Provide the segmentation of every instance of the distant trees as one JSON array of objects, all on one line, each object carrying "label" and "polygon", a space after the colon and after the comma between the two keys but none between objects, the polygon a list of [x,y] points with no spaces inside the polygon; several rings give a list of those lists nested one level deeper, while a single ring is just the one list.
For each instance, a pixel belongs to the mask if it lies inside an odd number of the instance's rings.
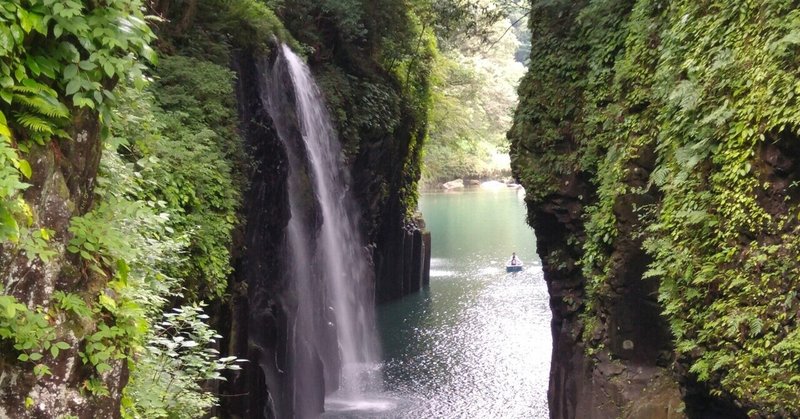
[{"label": "distant trees", "polygon": [[429,140],[425,149],[425,180],[430,183],[450,178],[496,176],[508,169],[506,133],[512,124],[511,114],[517,102],[516,85],[526,70],[521,61],[516,59],[529,43],[526,30],[518,30],[527,26],[527,13],[520,1],[460,0],[447,0],[434,6],[436,33],[441,53],[437,62]]}]

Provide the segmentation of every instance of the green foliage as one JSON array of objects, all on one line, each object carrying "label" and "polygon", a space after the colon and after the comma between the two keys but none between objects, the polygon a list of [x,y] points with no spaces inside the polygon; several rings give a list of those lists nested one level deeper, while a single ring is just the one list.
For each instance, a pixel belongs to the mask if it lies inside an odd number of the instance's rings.
[{"label": "green foliage", "polygon": [[[101,174],[96,191],[98,203],[88,214],[71,219],[69,230],[72,235],[67,251],[80,256],[83,274],[103,278],[103,289],[94,292],[90,289],[79,294],[57,291],[53,295],[53,305],[60,320],[65,321],[82,343],[79,353],[82,363],[95,372],[83,382],[83,387],[96,396],[108,396],[108,391],[99,377],[124,361],[133,361],[135,352],[142,344],[148,329],[147,313],[160,308],[165,301],[163,297],[170,287],[163,284],[168,281],[158,270],[158,265],[169,259],[163,253],[177,249],[177,245],[171,243],[165,228],[166,216],[154,213],[148,202],[134,200],[137,187],[131,165],[122,165],[118,155],[108,149],[101,162]],[[58,344],[45,346],[54,358],[66,347]]]},{"label": "green foliage", "polygon": [[[114,95],[111,88],[121,79],[138,85],[144,82],[140,59],[155,60],[155,54],[148,44],[153,37],[141,13],[141,2],[134,0],[120,0],[98,5],[94,2],[80,1],[28,0],[24,1],[7,1],[0,5],[0,239],[5,251],[18,257],[24,254],[31,263],[47,263],[59,253],[49,245],[54,231],[44,227],[31,228],[36,217],[19,192],[29,187],[21,179],[36,176],[29,162],[21,157],[36,144],[43,146],[54,137],[70,141],[66,128],[72,117],[79,112],[98,113],[100,118],[107,117]],[[4,315],[0,327],[0,338],[11,343],[19,353],[18,360],[36,362],[33,371],[36,376],[50,374],[46,354],[55,359],[69,344],[55,341],[62,332],[53,326],[57,321],[50,307],[29,308],[14,296],[0,295]],[[82,255],[97,244],[97,240],[81,242],[76,249]],[[81,229],[81,219],[75,221],[75,228]],[[20,278],[9,276],[12,283]]]},{"label": "green foliage", "polygon": [[[795,51],[800,18],[793,1],[678,2],[593,0],[577,4],[536,0],[531,21],[533,43],[530,70],[520,90],[523,99],[511,133],[514,167],[529,191],[528,201],[536,207],[548,199],[572,173],[583,173],[597,193],[584,208],[586,234],[582,263],[589,296],[582,313],[590,319],[614,271],[609,254],[618,240],[644,239],[644,248],[653,259],[646,276],[660,279],[660,301],[675,339],[676,354],[690,363],[690,370],[700,381],[709,381],[715,395],[728,395],[756,415],[795,416],[800,410],[795,396],[800,389],[800,369],[797,340],[797,298],[792,292],[798,285],[798,211],[795,172],[772,175],[764,153],[766,145],[792,150],[799,134],[800,112],[795,100],[800,88]],[[661,197],[656,203],[638,209],[638,225],[621,225],[620,203],[645,195]],[[655,167],[640,168],[640,157],[655,152]],[[636,173],[650,175],[643,182]]]},{"label": "green foliage", "polygon": [[138,198],[159,204],[168,216],[168,227],[184,246],[187,257],[162,268],[168,276],[182,279],[186,297],[221,297],[226,289],[230,266],[231,233],[237,220],[236,215],[244,180],[239,167],[247,162],[236,129],[237,121],[233,90],[233,73],[215,64],[186,57],[171,56],[163,58],[157,72],[159,79],[144,99],[155,103],[145,104],[129,102],[118,114],[118,137],[132,139],[129,158],[141,168],[143,176],[139,182]]},{"label": "green foliage", "polygon": [[362,135],[377,135],[384,132],[394,132],[401,123],[401,98],[392,86],[372,80],[364,80],[354,76],[346,74],[342,69],[334,66],[325,66],[318,78],[318,82],[326,95],[326,103],[333,114],[331,115],[338,123],[338,132],[343,144],[344,151],[347,156],[352,158],[356,155],[362,142]]},{"label": "green foliage", "polygon": [[[164,56],[155,72],[156,80],[145,92],[125,89],[113,119],[111,143],[120,153],[111,153],[102,182],[104,189],[126,184],[115,192],[141,208],[133,219],[158,221],[157,227],[145,236],[145,241],[130,244],[136,258],[130,269],[128,284],[118,293],[138,303],[144,319],[152,327],[136,335],[137,342],[129,359],[134,360],[131,381],[125,391],[122,414],[126,417],[198,417],[217,404],[217,397],[200,386],[204,381],[220,379],[221,370],[235,368],[236,358],[221,358],[212,348],[218,336],[206,323],[208,316],[202,314],[202,305],[188,305],[162,315],[168,297],[199,301],[204,298],[219,298],[225,293],[231,267],[229,252],[241,191],[245,187],[241,168],[248,163],[238,134],[232,72],[222,66],[200,59],[181,56]],[[106,357],[115,357],[105,340],[117,333],[112,326],[101,335],[86,357],[90,363],[103,363]],[[136,316],[129,316],[127,324],[135,324]]]},{"label": "green foliage", "polygon": [[108,81],[131,78],[136,84],[142,82],[142,65],[137,61],[140,56],[153,62],[155,54],[148,44],[152,35],[141,14],[141,4],[138,0],[116,1],[102,7],[85,1],[34,0],[36,1],[6,1],[0,9],[0,97],[0,114],[13,117],[8,121],[4,121],[0,134],[10,138],[7,127],[19,134],[18,141],[33,141],[43,145],[51,136],[68,137],[63,128],[71,115],[68,107],[97,109],[102,112],[109,110],[105,103],[113,98]]},{"label": "green foliage", "polygon": [[427,126],[433,93],[431,81],[437,52],[436,39],[431,22],[422,18],[422,13],[430,7],[430,1],[362,0],[291,1],[273,0],[267,2],[299,41],[308,46],[310,64],[322,89],[348,159],[353,162],[369,145],[385,142],[393,159],[380,167],[369,167],[375,172],[365,175],[376,179],[376,188],[384,192],[380,205],[385,205],[390,198],[412,215],[416,207],[416,185],[420,175],[422,146],[427,137]]},{"label": "green foliage", "polygon": [[[217,338],[198,306],[187,306],[185,316],[161,318],[170,298],[222,297],[230,271],[229,250],[243,178],[239,164],[246,164],[238,135],[232,72],[226,69],[230,47],[263,48],[273,34],[291,43],[291,38],[269,9],[259,1],[203,2],[201,12],[209,15],[208,6],[213,2],[221,12],[194,34],[215,30],[223,35],[200,45],[213,45],[223,66],[184,57],[167,57],[155,73],[157,81],[146,91],[143,59],[155,64],[156,56],[148,43],[154,39],[142,13],[143,3],[137,0],[89,1],[17,0],[0,3],[0,239],[4,251],[26,256],[31,263],[51,263],[54,258],[70,260],[62,275],[80,275],[86,287],[76,292],[55,291],[47,307],[30,308],[16,297],[0,293],[0,343],[21,362],[31,362],[36,376],[50,374],[51,361],[74,347],[83,365],[83,390],[96,396],[111,396],[104,383],[111,371],[126,363],[133,371],[136,394],[126,398],[125,411],[131,416],[156,417],[147,397],[160,388],[175,397],[157,411],[167,417],[198,417],[216,403],[216,397],[200,388],[200,381],[220,379],[219,370],[235,368],[235,358],[221,358],[209,348]],[[60,144],[47,145],[54,137],[69,142],[68,127],[77,116],[99,119],[106,143],[96,184],[94,204],[87,213],[70,218],[65,250],[51,244],[55,232],[41,225],[20,193],[30,186],[22,180],[33,178],[40,183],[24,155],[35,146],[53,147],[58,161]],[[188,335],[178,363],[162,369],[156,381],[179,376],[180,386],[157,387],[147,380],[164,357],[158,349],[165,335],[177,342]],[[174,321],[174,329],[152,328],[152,324]],[[139,362],[147,375],[136,375]],[[58,341],[65,334],[72,343]],[[27,397],[26,406],[36,402]]]},{"label": "green foliage", "polygon": [[63,349],[66,343],[62,342],[56,342],[56,330],[51,326],[49,318],[41,307],[31,310],[13,296],[0,294],[0,339],[12,342],[14,350],[18,352],[17,361],[35,363],[34,370],[35,376],[40,377],[51,373],[49,369],[42,361],[46,351],[52,348],[53,358],[58,357],[58,349]]},{"label": "green foliage", "polygon": [[206,324],[208,316],[203,313],[204,304],[183,306],[166,313],[155,326],[144,349],[145,353],[134,371],[130,385],[126,388],[123,403],[123,417],[132,418],[194,418],[202,416],[212,407],[217,405],[216,397],[201,387],[202,382],[208,380],[225,380],[220,373],[225,370],[237,370],[241,368],[237,364],[244,361],[233,356],[220,358],[219,352],[212,348],[221,337]]},{"label": "green foliage", "polygon": [[[268,42],[274,37],[296,48],[300,47],[269,6],[262,1],[256,0],[212,0],[200,2],[202,21],[204,26],[203,30],[211,34],[226,34],[231,45],[238,48],[248,48],[265,49]],[[201,54],[191,54],[202,58],[202,51],[195,51]],[[228,63],[218,63],[223,65]]]},{"label": "green foliage", "polygon": [[24,200],[18,194],[30,185],[22,182],[21,176],[30,174],[30,165],[24,160],[19,157],[11,142],[11,135],[2,135],[4,118],[0,112],[0,242],[8,241],[14,243],[18,242],[21,235],[19,221],[24,221],[29,210]]},{"label": "green foliage", "polygon": [[[208,205],[181,198],[183,189],[167,189],[176,173],[195,175],[199,186],[215,190],[203,182],[204,176],[227,176],[226,188],[237,190],[230,182],[231,172],[217,173],[228,162],[221,150],[226,141],[205,127],[207,140],[190,133],[190,123],[200,127],[212,123],[222,132],[231,125],[225,119],[231,111],[218,105],[220,100],[230,104],[230,89],[215,87],[189,86],[198,95],[209,95],[208,107],[194,102],[191,96],[177,97],[184,91],[154,85],[152,90],[176,101],[169,106],[179,106],[188,112],[177,116],[159,108],[152,93],[124,87],[110,124],[111,138],[102,162],[97,191],[99,204],[88,214],[73,219],[71,230],[75,235],[69,245],[80,254],[88,266],[98,266],[98,274],[111,278],[104,289],[91,299],[73,294],[56,294],[57,305],[77,324],[84,318],[96,319],[98,325],[84,332],[85,343],[80,352],[81,361],[102,375],[120,362],[127,362],[133,374],[123,402],[123,413],[128,417],[198,417],[216,403],[216,396],[198,387],[201,381],[221,378],[207,370],[229,368],[234,359],[221,359],[208,349],[217,335],[204,322],[207,318],[196,305],[184,309],[189,319],[178,316],[173,337],[190,337],[203,354],[180,352],[181,363],[165,365],[163,355],[158,348],[165,333],[164,325],[177,314],[161,315],[170,298],[178,297],[187,290],[200,292],[190,264],[202,262],[202,257],[186,251],[193,246],[192,231],[183,224],[187,218],[197,225],[206,217],[215,218],[213,198]],[[218,265],[228,267],[228,249],[232,219],[213,245],[226,259]],[[87,391],[99,396],[109,393],[98,377],[89,377],[83,384]],[[218,159],[213,167],[204,167],[204,173],[197,173],[192,165],[208,163],[210,157]],[[200,150],[180,160],[169,157],[194,150]],[[237,138],[227,131],[229,152]],[[176,78],[184,74],[173,68]],[[233,200],[227,212],[234,213]],[[191,65],[200,66],[204,63],[189,61]],[[212,96],[228,92],[225,98]],[[218,290],[206,290],[214,297]],[[171,63],[169,56],[161,62]],[[227,191],[225,197],[236,193]]]},{"label": "green foliage", "polygon": [[[520,42],[513,36],[505,37],[490,49],[481,48],[481,39],[469,39],[438,57],[434,77],[433,99],[429,140],[425,146],[424,168],[426,182],[435,183],[465,177],[483,177],[507,175],[510,168],[506,159],[508,144],[505,134],[512,124],[512,110],[517,101],[516,86],[524,72],[524,66],[514,60],[514,53]],[[510,22],[502,18],[487,30],[491,36],[500,39]]]}]

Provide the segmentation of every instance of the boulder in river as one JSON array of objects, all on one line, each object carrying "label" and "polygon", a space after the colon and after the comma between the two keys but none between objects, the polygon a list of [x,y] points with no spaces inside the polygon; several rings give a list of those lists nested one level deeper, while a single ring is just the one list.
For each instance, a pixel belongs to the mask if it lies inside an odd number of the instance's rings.
[{"label": "boulder in river", "polygon": [[447,182],[442,185],[443,188],[449,190],[453,189],[464,188],[464,183],[463,179],[458,179],[451,181]]}]

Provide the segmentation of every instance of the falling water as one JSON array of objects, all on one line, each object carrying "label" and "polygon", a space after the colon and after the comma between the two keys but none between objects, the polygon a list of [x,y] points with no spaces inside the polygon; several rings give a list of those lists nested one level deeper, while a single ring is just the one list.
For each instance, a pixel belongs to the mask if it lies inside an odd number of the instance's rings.
[{"label": "falling water", "polygon": [[[358,229],[358,210],[348,191],[350,180],[343,168],[341,148],[317,86],[308,68],[302,60],[284,45],[273,71],[268,105],[279,135],[286,146],[290,167],[289,195],[292,217],[287,228],[287,249],[297,302],[294,331],[296,357],[295,368],[295,406],[302,405],[303,394],[314,390],[306,387],[319,385],[318,368],[308,364],[322,363],[327,393],[336,390],[338,400],[359,401],[365,392],[377,390],[383,381],[376,370],[380,359],[375,329],[373,283],[365,244]],[[333,334],[339,349],[332,349],[330,339]]]}]

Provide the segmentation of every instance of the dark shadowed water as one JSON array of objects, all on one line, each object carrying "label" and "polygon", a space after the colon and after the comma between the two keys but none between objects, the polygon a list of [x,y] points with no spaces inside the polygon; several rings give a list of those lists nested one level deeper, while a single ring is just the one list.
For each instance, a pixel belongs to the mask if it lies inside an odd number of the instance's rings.
[{"label": "dark shadowed water", "polygon": [[[460,192],[423,194],[420,205],[433,239],[430,289],[379,308],[378,319],[383,348],[385,393],[374,395],[372,402],[330,413],[326,417],[351,418],[548,418],[547,389],[551,348],[550,317],[547,292],[536,251],[534,233],[524,222],[525,212],[521,192],[505,189],[491,191],[475,189]],[[525,271],[518,273],[505,273],[504,264],[514,250],[525,263]]]}]

